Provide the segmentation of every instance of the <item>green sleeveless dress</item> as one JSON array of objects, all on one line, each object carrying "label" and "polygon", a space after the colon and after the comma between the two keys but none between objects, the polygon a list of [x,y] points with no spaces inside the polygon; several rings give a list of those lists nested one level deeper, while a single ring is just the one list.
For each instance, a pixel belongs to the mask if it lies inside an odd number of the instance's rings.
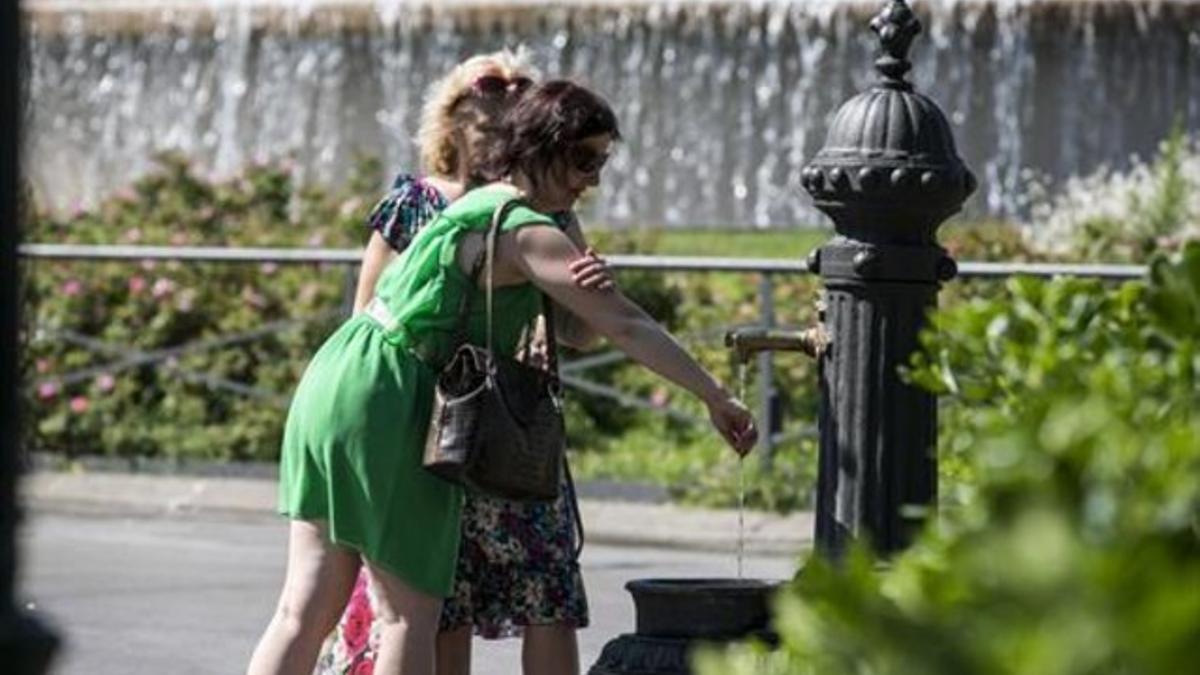
[{"label": "green sleeveless dress", "polygon": [[[287,419],[281,451],[279,511],[290,518],[325,521],[331,541],[360,551],[365,558],[423,592],[444,597],[451,593],[460,533],[461,490],[420,467],[437,373],[453,352],[460,302],[466,292],[473,295],[468,334],[473,343],[482,344],[485,337],[485,298],[454,261],[461,236],[470,231],[487,231],[495,207],[515,194],[505,186],[487,186],[464,195],[418,233],[404,253],[386,269],[377,285],[376,302],[386,307],[386,323],[374,312],[349,318],[317,351],[297,387]],[[498,352],[511,355],[541,307],[541,294],[531,283],[498,288],[494,296],[493,341]],[[526,225],[555,225],[550,217],[523,206],[511,209],[501,227],[504,232]]]}]

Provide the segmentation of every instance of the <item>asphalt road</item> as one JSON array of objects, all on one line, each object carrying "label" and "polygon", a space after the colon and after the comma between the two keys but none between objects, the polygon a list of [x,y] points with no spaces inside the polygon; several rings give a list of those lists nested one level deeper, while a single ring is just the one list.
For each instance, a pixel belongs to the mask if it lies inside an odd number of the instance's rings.
[{"label": "asphalt road", "polygon": [[[273,607],[283,574],[285,531],[283,521],[268,517],[232,518],[228,516],[145,517],[34,512],[24,525],[19,597],[63,634],[66,643],[52,672],[62,675],[132,675],[136,674],[217,675],[241,673]],[[582,556],[593,623],[579,635],[584,672],[608,640],[633,628],[633,605],[623,586],[630,578],[732,576],[737,573],[733,541],[728,554],[590,545]],[[520,640],[475,641],[475,674],[480,675],[518,675]],[[748,577],[783,578],[791,575],[795,562],[789,557],[750,557],[744,565]]]}]

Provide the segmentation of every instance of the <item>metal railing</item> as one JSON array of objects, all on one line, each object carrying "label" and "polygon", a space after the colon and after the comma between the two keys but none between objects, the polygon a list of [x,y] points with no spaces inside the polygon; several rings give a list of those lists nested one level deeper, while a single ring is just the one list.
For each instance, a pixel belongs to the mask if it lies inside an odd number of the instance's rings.
[{"label": "metal railing", "polygon": [[[86,245],[29,243],[19,246],[20,257],[35,259],[87,261],[169,261],[242,264],[251,263],[346,265],[348,273],[360,263],[362,254],[359,249],[186,247],[127,245]],[[287,398],[243,383],[215,379],[209,374],[188,372],[170,364],[171,357],[249,342],[266,331],[274,332],[286,326],[330,318],[329,313],[321,316],[273,322],[248,333],[211,338],[165,349],[144,351],[103,343],[87,336],[59,331],[46,336],[65,340],[114,361],[57,377],[58,383],[81,380],[115,369],[167,362],[182,378],[200,380],[212,387],[278,403]],[[609,265],[618,270],[642,270],[669,273],[749,273],[758,274],[759,327],[776,328],[775,289],[776,277],[810,274],[803,260],[759,258],[736,258],[628,255],[605,256]],[[1116,280],[1144,278],[1148,268],[1139,265],[965,262],[958,264],[959,279],[1000,278],[1018,275],[1045,276],[1080,276]],[[586,395],[603,397],[627,406],[651,410],[682,421],[699,422],[696,416],[667,406],[663,406],[585,377],[586,370],[626,361],[622,352],[610,351],[585,355],[561,364],[564,384]],[[784,434],[774,381],[774,356],[768,350],[757,355],[759,418],[762,429],[763,459],[769,463],[774,447],[789,439],[815,435],[815,427],[809,424]],[[721,336],[727,327],[719,327],[688,337],[704,339]],[[347,298],[352,297],[354,274],[346,274]]]},{"label": "metal railing", "polygon": [[[241,247],[194,247],[119,245],[88,245],[27,243],[18,247],[21,257],[78,260],[169,260],[195,262],[307,264],[341,264],[358,265],[363,253],[357,249]],[[767,274],[808,274],[807,265],[801,260],[766,258],[734,258],[639,255],[612,255],[605,258],[614,268],[649,270],[669,272],[745,272]],[[1114,279],[1135,279],[1146,275],[1146,267],[1141,265],[1042,263],[962,262],[958,266],[960,278],[989,278],[1025,275],[1046,277],[1057,276],[1081,276]]]}]

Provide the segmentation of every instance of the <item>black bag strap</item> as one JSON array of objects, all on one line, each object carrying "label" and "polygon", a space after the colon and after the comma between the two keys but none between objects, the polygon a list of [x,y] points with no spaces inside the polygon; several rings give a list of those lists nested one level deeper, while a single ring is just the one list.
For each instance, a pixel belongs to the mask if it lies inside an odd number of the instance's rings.
[{"label": "black bag strap", "polygon": [[[477,287],[480,274],[486,272],[487,280],[485,289],[486,299],[486,340],[485,345],[489,360],[493,356],[493,314],[494,264],[496,241],[502,225],[510,210],[525,203],[520,197],[510,197],[498,205],[493,213],[487,234],[485,251],[477,259],[470,274],[471,289],[466,293],[460,305],[458,325],[455,338],[456,347],[467,342],[467,325],[473,293],[473,289]],[[554,317],[553,302],[542,292],[542,312],[546,326],[547,344],[547,371],[557,378],[558,372],[558,350]]]},{"label": "black bag strap", "polygon": [[[460,302],[457,325],[454,336],[455,349],[467,342],[468,334],[468,322],[474,294],[474,290],[477,286],[479,277],[485,265],[486,254],[481,252],[473,264],[469,279],[470,283]],[[521,203],[521,199],[517,197],[509,197],[494,209],[490,224],[488,234],[499,228],[510,209],[515,207]],[[489,319],[489,333],[490,331],[490,317]]]},{"label": "black bag strap", "polygon": [[[493,302],[494,280],[494,263],[496,243],[503,217],[507,215],[508,206],[520,203],[520,199],[514,199],[501,204],[493,218],[487,237],[485,256],[487,277],[486,290],[487,333],[486,344],[489,355],[493,353]],[[546,325],[547,345],[547,371],[557,377],[558,371],[557,344],[552,304],[545,293],[541,293],[542,303],[542,311]]]},{"label": "black bag strap", "polygon": [[565,452],[564,452],[563,459],[563,465],[569,491],[568,500],[568,505],[572,513],[576,534],[576,539],[575,546],[572,556],[573,561],[578,562],[583,550],[585,537],[583,522],[576,489]]}]

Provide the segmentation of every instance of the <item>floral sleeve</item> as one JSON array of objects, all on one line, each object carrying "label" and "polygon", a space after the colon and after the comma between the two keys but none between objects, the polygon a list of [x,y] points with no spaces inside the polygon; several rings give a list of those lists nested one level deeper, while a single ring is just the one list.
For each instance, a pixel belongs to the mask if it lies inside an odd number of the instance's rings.
[{"label": "floral sleeve", "polygon": [[419,229],[445,208],[448,202],[438,190],[420,178],[402,173],[396,177],[389,191],[372,209],[367,219],[367,224],[370,229],[378,231],[391,247],[398,252],[406,248]]}]

